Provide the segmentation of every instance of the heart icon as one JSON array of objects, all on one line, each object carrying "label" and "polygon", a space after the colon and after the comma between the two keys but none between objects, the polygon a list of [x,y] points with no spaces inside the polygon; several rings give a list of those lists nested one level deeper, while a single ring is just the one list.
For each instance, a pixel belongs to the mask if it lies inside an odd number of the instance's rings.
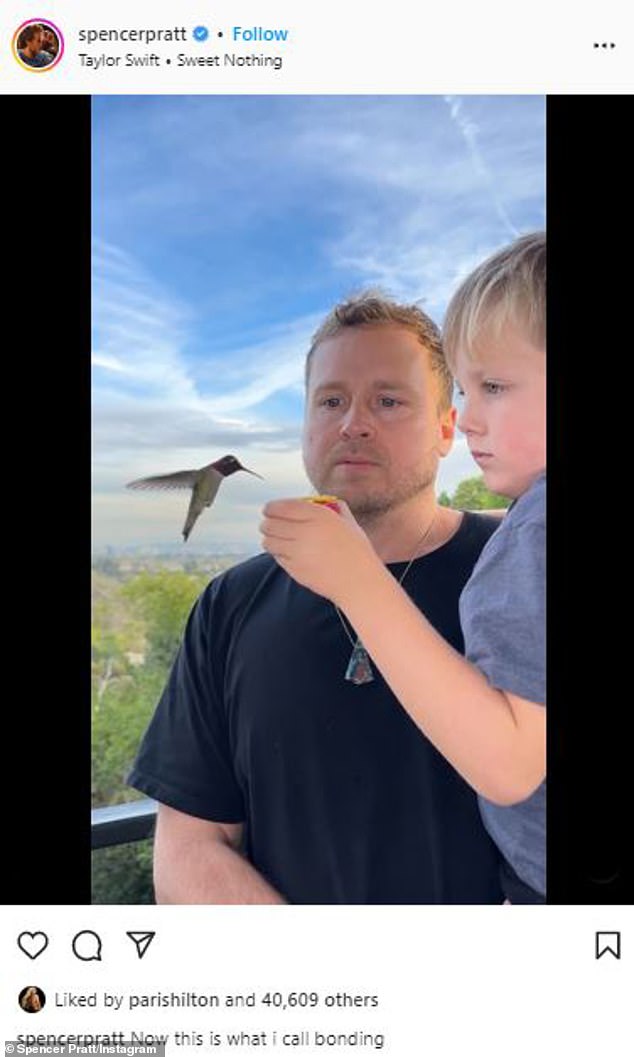
[{"label": "heart icon", "polygon": [[30,958],[34,960],[45,950],[48,945],[48,936],[42,932],[29,932],[25,931],[20,934],[17,939],[18,947]]}]

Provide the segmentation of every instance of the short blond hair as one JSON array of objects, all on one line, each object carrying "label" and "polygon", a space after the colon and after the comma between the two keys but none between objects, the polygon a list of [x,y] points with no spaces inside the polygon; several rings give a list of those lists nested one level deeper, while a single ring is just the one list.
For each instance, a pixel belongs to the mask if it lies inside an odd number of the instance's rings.
[{"label": "short blond hair", "polygon": [[445,354],[450,365],[454,367],[458,349],[472,355],[475,343],[483,331],[498,333],[506,323],[514,324],[536,347],[546,348],[546,232],[535,232],[520,237],[510,245],[490,256],[467,277],[452,297],[446,312],[442,335]]},{"label": "short blond hair", "polygon": [[452,402],[453,380],[443,353],[440,331],[436,324],[415,304],[404,304],[396,302],[378,290],[366,290],[334,306],[312,337],[311,345],[307,354],[305,368],[305,380],[308,385],[313,354],[318,345],[349,327],[396,325],[408,330],[414,334],[423,348],[428,351],[431,368],[438,377],[440,392],[440,405],[443,410],[450,407]]}]

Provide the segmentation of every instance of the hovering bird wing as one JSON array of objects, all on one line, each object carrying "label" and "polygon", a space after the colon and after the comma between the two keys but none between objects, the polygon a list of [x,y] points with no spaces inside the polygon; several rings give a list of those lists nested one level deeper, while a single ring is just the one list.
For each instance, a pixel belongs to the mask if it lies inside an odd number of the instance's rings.
[{"label": "hovering bird wing", "polygon": [[212,468],[208,468],[203,477],[199,479],[193,491],[187,514],[183,532],[184,542],[187,540],[196,521],[205,507],[211,506],[214,500],[223,479],[222,475]]},{"label": "hovering bird wing", "polygon": [[151,476],[129,482],[126,487],[139,490],[144,489],[160,489],[165,490],[193,488],[196,482],[199,470],[176,472],[172,474]]},{"label": "hovering bird wing", "polygon": [[210,506],[213,502],[224,477],[214,467],[208,467],[200,478],[196,487],[195,492],[201,506],[201,511],[203,506]]}]

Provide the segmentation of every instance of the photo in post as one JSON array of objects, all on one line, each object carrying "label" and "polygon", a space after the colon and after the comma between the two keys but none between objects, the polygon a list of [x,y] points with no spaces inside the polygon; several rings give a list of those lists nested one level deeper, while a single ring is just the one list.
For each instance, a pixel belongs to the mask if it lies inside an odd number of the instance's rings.
[{"label": "photo in post", "polygon": [[[151,863],[155,800],[163,804],[158,846],[161,902],[416,903],[502,903],[508,894],[501,880],[502,857],[484,822],[475,790],[406,715],[341,607],[294,582],[261,548],[262,507],[272,500],[321,492],[355,503],[369,490],[374,507],[364,510],[370,530],[382,523],[377,494],[410,511],[403,540],[379,539],[389,570],[455,651],[463,652],[458,599],[511,497],[485,487],[485,459],[474,463],[451,409],[465,410],[447,375],[445,405],[435,387],[442,372],[426,361],[420,380],[364,375],[370,364],[418,362],[416,327],[428,327],[422,346],[430,351],[452,296],[466,277],[491,254],[544,226],[544,99],[524,96],[438,97],[121,97],[93,99],[94,231],[93,756],[93,900],[97,903],[152,903]],[[351,324],[345,334],[327,332],[315,349],[308,380],[323,402],[305,405],[305,363],[312,339],[334,307],[364,294],[364,311],[380,311],[377,302],[414,307],[420,316]],[[379,383],[368,417],[344,422],[332,444],[319,416],[335,413],[356,385]],[[226,885],[214,890],[182,862],[183,826],[223,865]],[[203,591],[160,714],[152,719],[171,672],[190,610]],[[424,403],[413,416],[422,428],[412,434],[407,417],[412,392]],[[354,377],[326,376],[341,352]]]}]

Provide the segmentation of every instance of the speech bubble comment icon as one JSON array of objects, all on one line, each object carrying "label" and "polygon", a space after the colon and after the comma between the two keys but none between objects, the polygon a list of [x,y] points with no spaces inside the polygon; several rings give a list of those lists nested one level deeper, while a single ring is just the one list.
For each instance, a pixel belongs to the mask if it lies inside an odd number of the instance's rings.
[{"label": "speech bubble comment icon", "polygon": [[83,961],[101,960],[102,941],[99,935],[91,930],[83,930],[74,936],[72,942],[72,948],[73,952],[77,958]]}]

